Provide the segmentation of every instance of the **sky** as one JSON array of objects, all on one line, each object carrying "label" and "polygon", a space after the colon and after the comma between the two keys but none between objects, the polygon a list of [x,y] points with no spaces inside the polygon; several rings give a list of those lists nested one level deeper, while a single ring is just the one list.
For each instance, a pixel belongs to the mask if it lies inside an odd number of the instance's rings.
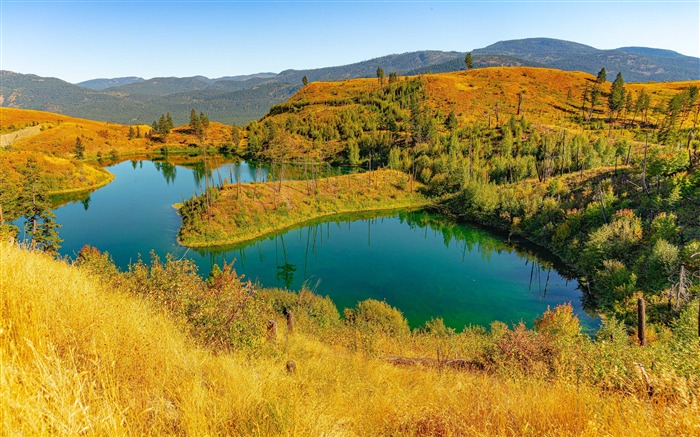
[{"label": "sky", "polygon": [[563,39],[605,49],[627,46],[643,46],[673,50],[686,55],[700,57],[700,1],[546,1],[234,1],[150,1],[128,0],[106,1],[46,1],[0,0],[0,69],[60,78],[75,83],[90,79],[130,76],[151,77],[204,75],[211,78],[265,72],[344,65],[390,54],[422,50],[469,51],[504,40],[540,37]]}]

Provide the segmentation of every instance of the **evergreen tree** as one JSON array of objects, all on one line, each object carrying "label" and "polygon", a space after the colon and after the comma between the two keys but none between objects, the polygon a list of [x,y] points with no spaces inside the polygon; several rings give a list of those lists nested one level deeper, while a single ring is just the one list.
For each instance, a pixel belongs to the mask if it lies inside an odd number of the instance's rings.
[{"label": "evergreen tree", "polygon": [[624,81],[622,77],[621,72],[618,72],[616,78],[612,84],[608,100],[608,105],[610,112],[610,118],[612,119],[615,114],[619,117],[620,112],[624,109],[626,94],[624,85]]},{"label": "evergreen tree", "polygon": [[201,126],[203,129],[207,129],[209,127],[209,123],[210,123],[207,115],[202,112],[200,112],[200,114],[199,118]]},{"label": "evergreen tree", "polygon": [[166,125],[168,132],[173,129],[174,129],[174,123],[172,118],[169,112],[166,115]]},{"label": "evergreen tree", "polygon": [[208,125],[208,119],[206,119],[202,111],[199,116],[197,116],[196,111],[192,108],[190,115],[190,120],[189,125],[191,129],[192,134],[197,135],[200,139],[203,135],[204,131],[203,126],[203,122],[206,121]]},{"label": "evergreen tree", "polygon": [[303,86],[307,86],[308,85],[308,81],[307,76],[304,75],[302,78],[302,82]]},{"label": "evergreen tree", "polygon": [[385,75],[385,74],[382,68],[380,67],[378,67],[376,72],[380,87],[381,86],[382,86],[384,81]]},{"label": "evergreen tree", "polygon": [[135,136],[135,132],[133,126],[130,126],[129,129],[128,135],[128,139],[133,139]]},{"label": "evergreen tree", "polygon": [[473,67],[472,55],[471,52],[468,52],[465,57],[465,65],[467,70],[472,69]]},{"label": "evergreen tree", "polygon": [[161,114],[161,116],[158,122],[158,133],[162,135],[166,135],[168,133],[167,122],[164,114]]},{"label": "evergreen tree", "polygon": [[78,159],[82,159],[84,158],[84,154],[85,148],[80,137],[76,137],[76,140],[74,146],[74,153],[76,158]]},{"label": "evergreen tree", "polygon": [[195,133],[199,131],[200,127],[200,120],[196,113],[195,109],[192,109],[190,115],[189,125],[191,129]]},{"label": "evergreen tree", "polygon": [[56,252],[60,247],[61,240],[58,235],[57,230],[61,226],[54,221],[55,216],[51,210],[47,189],[41,180],[36,160],[32,157],[28,159],[26,167],[19,171],[23,177],[23,186],[18,201],[20,214],[25,217],[25,231],[31,238],[31,247],[50,252]]},{"label": "evergreen tree", "polygon": [[597,83],[601,84],[607,81],[607,76],[606,69],[604,68],[602,68],[599,72],[597,76]]},{"label": "evergreen tree", "polygon": [[137,125],[136,130],[136,138],[141,138],[141,135],[140,126]]}]

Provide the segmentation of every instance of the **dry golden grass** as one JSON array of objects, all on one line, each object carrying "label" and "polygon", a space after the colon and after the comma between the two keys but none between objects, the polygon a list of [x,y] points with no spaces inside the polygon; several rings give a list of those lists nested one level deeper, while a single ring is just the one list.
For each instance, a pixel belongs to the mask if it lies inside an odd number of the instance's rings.
[{"label": "dry golden grass", "polygon": [[[455,110],[461,124],[475,122],[487,123],[490,117],[492,126],[496,126],[496,104],[498,104],[499,124],[505,123],[511,115],[517,115],[518,93],[523,96],[519,114],[531,122],[548,125],[575,127],[569,120],[573,115],[580,114],[581,97],[586,85],[593,86],[596,77],[587,73],[533,67],[490,67],[458,72],[422,75],[427,91],[427,104],[445,114]],[[326,102],[344,100],[351,105],[351,100],[361,94],[377,90],[379,86],[377,79],[357,79],[339,82],[313,82],[289,99],[288,103],[305,103],[310,104],[301,110],[301,114],[328,115],[348,106],[323,106]],[[626,89],[635,93],[643,89],[650,95],[650,104],[652,108],[692,85],[700,86],[700,80],[687,82],[641,83],[626,84]],[[597,108],[597,118],[607,118],[607,98],[603,95]],[[608,82],[600,86],[603,93],[608,93],[612,83]]]},{"label": "dry golden grass", "polygon": [[395,170],[378,170],[370,172],[331,177],[313,181],[309,171],[309,180],[257,183],[225,186],[207,213],[200,208],[189,214],[190,206],[202,206],[198,203],[189,203],[180,211],[183,218],[183,226],[179,237],[183,244],[194,247],[233,244],[252,239],[320,217],[341,213],[425,206],[430,201],[416,191],[423,185],[410,181],[410,176]]},{"label": "dry golden grass", "polygon": [[[157,152],[163,147],[178,149],[187,147],[191,144],[216,145],[230,141],[231,131],[229,126],[213,122],[207,130],[202,142],[185,127],[176,129],[162,142],[151,142],[146,137],[129,139],[129,126],[77,118],[38,111],[9,108],[2,107],[0,111],[0,130],[11,125],[17,126],[38,123],[44,129],[38,134],[19,140],[12,146],[13,150],[39,151],[64,157],[73,157],[76,140],[79,136],[85,149],[85,158],[95,159],[100,155],[106,159],[114,153],[118,155],[126,155]],[[138,125],[142,137],[151,130],[150,126]]]},{"label": "dry golden grass", "polygon": [[[500,379],[489,374],[396,367],[344,349],[323,344],[299,332],[286,338],[284,332],[256,357],[211,353],[194,346],[166,316],[150,308],[148,304],[117,290],[108,290],[85,272],[42,254],[28,252],[4,241],[0,245],[0,411],[3,435],[172,435],[484,435],[646,435],[696,435],[700,432],[697,405],[680,407],[616,394],[604,393],[590,387],[537,380]],[[296,360],[297,372],[288,375],[283,364],[289,359]]]},{"label": "dry golden grass", "polygon": [[31,152],[21,151],[12,153],[0,151],[0,166],[5,172],[6,182],[19,184],[22,177],[20,170],[26,166],[29,159],[33,158],[39,171],[40,177],[49,194],[94,190],[111,182],[114,176],[109,172],[96,166],[78,161],[48,155],[38,152]]}]

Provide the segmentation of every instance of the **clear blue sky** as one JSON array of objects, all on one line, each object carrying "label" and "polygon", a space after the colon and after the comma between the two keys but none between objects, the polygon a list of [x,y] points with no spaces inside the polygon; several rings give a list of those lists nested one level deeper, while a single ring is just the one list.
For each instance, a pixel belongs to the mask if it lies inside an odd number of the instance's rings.
[{"label": "clear blue sky", "polygon": [[480,48],[501,40],[540,37],[565,39],[605,49],[631,45],[670,49],[690,56],[700,56],[700,2],[696,0],[680,2],[596,1],[436,1],[432,2],[272,1],[46,1],[0,0],[1,18],[0,69],[56,77],[72,82],[96,78],[130,76],[150,77],[203,75],[210,77],[342,65],[389,54],[428,49],[464,51]]}]

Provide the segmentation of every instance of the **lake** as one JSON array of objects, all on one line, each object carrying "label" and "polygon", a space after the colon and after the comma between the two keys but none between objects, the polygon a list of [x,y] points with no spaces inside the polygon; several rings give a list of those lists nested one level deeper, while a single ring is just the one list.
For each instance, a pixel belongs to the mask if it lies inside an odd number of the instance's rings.
[{"label": "lake", "polygon": [[503,237],[479,228],[455,223],[442,217],[422,211],[340,215],[321,221],[312,221],[301,226],[241,245],[231,247],[193,250],[179,246],[176,239],[181,220],[172,205],[200,191],[205,179],[253,181],[270,177],[270,167],[252,163],[220,162],[213,165],[214,171],[206,171],[200,161],[182,165],[143,160],[123,162],[106,168],[116,176],[112,183],[55,209],[63,240],[61,253],[73,258],[86,243],[109,253],[122,270],[141,257],[149,261],[151,251],[162,258],[168,254],[193,259],[202,275],[207,275],[214,263],[233,262],[238,274],[267,287],[284,287],[295,290],[305,286],[322,295],[329,295],[341,310],[367,298],[384,300],[404,313],[413,328],[434,317],[442,317],[448,326],[458,329],[475,324],[486,326],[495,319],[511,324],[523,321],[529,325],[548,308],[569,301],[584,325],[593,326],[597,323],[583,311],[577,280],[555,258],[530,245],[508,243]]}]

